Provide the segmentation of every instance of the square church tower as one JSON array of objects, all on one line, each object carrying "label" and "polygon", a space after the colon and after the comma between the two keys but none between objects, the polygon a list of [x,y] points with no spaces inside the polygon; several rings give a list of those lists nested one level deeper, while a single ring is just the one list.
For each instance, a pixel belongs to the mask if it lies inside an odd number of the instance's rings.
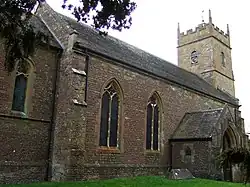
[{"label": "square church tower", "polygon": [[234,78],[233,74],[232,65],[231,53],[230,38],[229,27],[227,24],[227,33],[225,33],[212,23],[211,11],[209,10],[209,23],[202,23],[198,25],[195,30],[191,29],[185,32],[180,33],[180,27],[178,23],[178,66],[189,71],[194,73],[200,76],[215,87],[231,95],[231,96],[235,96]]}]

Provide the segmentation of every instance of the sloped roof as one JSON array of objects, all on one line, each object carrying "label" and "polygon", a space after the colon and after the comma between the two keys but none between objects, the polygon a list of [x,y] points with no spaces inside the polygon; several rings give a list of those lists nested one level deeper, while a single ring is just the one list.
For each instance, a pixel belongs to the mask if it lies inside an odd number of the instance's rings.
[{"label": "sloped roof", "polygon": [[223,108],[219,109],[203,111],[196,112],[186,113],[183,118],[179,125],[175,131],[172,137],[172,139],[176,139],[195,138],[209,138],[211,135],[213,128],[217,126],[216,125],[223,111]]},{"label": "sloped roof", "polygon": [[173,82],[191,89],[219,99],[234,105],[238,105],[236,99],[230,96],[222,91],[218,90],[197,75],[187,71],[177,66],[162,59],[142,50],[120,40],[111,36],[102,36],[95,30],[91,27],[84,24],[78,22],[66,16],[57,13],[58,17],[65,20],[71,28],[75,30],[79,33],[78,40],[79,44],[83,47],[89,49],[94,52],[111,58],[122,63],[123,65],[127,65],[141,70],[167,80]]},{"label": "sloped roof", "polygon": [[43,22],[39,16],[35,15],[33,15],[30,20],[30,23],[33,27],[35,31],[39,31],[38,30],[43,33],[47,36],[49,37],[49,44],[54,47],[59,48],[61,48],[60,44],[58,43],[51,33],[47,27]]}]

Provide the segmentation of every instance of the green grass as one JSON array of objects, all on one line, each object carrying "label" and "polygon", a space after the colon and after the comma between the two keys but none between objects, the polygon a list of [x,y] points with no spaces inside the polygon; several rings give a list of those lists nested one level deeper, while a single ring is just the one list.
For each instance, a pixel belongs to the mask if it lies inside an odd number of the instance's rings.
[{"label": "green grass", "polygon": [[[88,181],[78,182],[64,182],[38,183],[28,184],[6,185],[0,185],[2,187],[245,187],[245,185],[241,183],[234,183],[224,182],[209,180],[202,179],[182,180],[169,180],[163,177],[153,176],[147,177],[143,176],[145,177],[124,178],[105,180]],[[246,185],[246,186],[250,186],[250,185]]]}]

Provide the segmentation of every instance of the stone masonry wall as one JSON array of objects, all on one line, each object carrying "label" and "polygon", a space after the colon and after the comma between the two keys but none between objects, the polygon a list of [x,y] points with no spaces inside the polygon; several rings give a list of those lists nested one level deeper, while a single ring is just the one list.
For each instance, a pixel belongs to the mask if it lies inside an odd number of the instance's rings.
[{"label": "stone masonry wall", "polygon": [[0,119],[1,130],[0,133],[0,140],[1,144],[0,151],[0,183],[28,183],[33,182],[42,181],[46,180],[47,176],[47,170],[48,148],[49,135],[50,123],[45,121],[28,120],[24,119],[10,118],[5,116],[1,116]]},{"label": "stone masonry wall", "polygon": [[[223,107],[225,103],[220,102],[216,100],[171,84],[167,82],[136,71],[126,67],[125,68],[114,64],[115,62],[90,54],[88,73],[88,79],[87,106],[79,106],[71,102],[73,96],[76,91],[73,85],[73,73],[71,69],[76,64],[66,60],[63,63],[65,67],[64,72],[68,75],[67,78],[61,77],[65,82],[61,82],[63,89],[60,90],[61,97],[64,98],[62,103],[58,102],[61,112],[60,118],[60,123],[57,123],[58,133],[55,153],[54,180],[75,180],[76,178],[80,180],[91,178],[107,178],[111,176],[131,176],[139,174],[150,174],[151,169],[155,170],[158,174],[162,174],[162,169],[169,167],[168,148],[168,140],[175,129],[186,112],[202,110],[213,108]],[[120,150],[116,151],[100,149],[98,145],[100,125],[100,110],[101,106],[102,90],[110,81],[115,79],[118,82],[122,90],[121,121]],[[148,99],[154,91],[157,91],[161,98],[163,108],[161,126],[161,152],[154,152],[145,150],[145,141],[146,107]],[[87,62],[80,60],[83,64]],[[75,59],[80,59],[80,56]]]},{"label": "stone masonry wall", "polygon": [[42,46],[38,48],[35,55],[32,59],[34,66],[33,77],[29,76],[29,80],[33,82],[32,86],[27,88],[27,95],[30,95],[26,99],[28,105],[26,113],[26,117],[22,118],[11,111],[15,78],[15,72],[9,73],[4,68],[4,52],[1,44],[0,47],[0,123],[1,127],[0,132],[0,140],[1,144],[0,153],[0,183],[17,183],[37,181],[44,181],[47,177],[48,150],[49,146],[51,126],[50,124],[53,106],[53,82],[55,81],[55,77],[57,58],[57,52],[53,48],[43,47]]},{"label": "stone masonry wall", "polygon": [[[212,38],[208,38],[201,41],[192,43],[187,46],[179,47],[178,50],[178,66],[191,72],[195,73],[199,75],[203,72],[206,71],[211,70],[214,68],[214,64],[212,63],[213,59],[213,49],[212,51],[213,45],[213,40]],[[198,52],[198,63],[193,63],[192,65],[191,56],[190,56],[193,50]]]},{"label": "stone masonry wall", "polygon": [[[190,141],[186,142],[185,141],[181,142],[172,142],[172,167],[176,169],[183,168],[187,168],[195,177],[204,178],[210,178],[211,173],[210,168],[212,163],[210,161],[212,155],[211,152],[211,148],[209,145],[209,141],[194,141],[190,142]],[[191,149],[191,160],[187,157],[185,157],[185,149],[188,145]]]},{"label": "stone masonry wall", "polygon": [[[219,29],[213,25],[208,24],[202,25],[201,23],[200,28],[197,27],[195,31],[191,32],[190,29],[185,35],[180,33],[178,40],[178,63],[179,67],[183,68],[200,76],[215,87],[220,87],[219,88],[224,90],[233,96],[235,95],[234,83],[234,79],[232,67],[231,51],[230,44],[230,40],[229,36]],[[198,63],[192,63],[191,58],[191,52],[196,51],[198,54]],[[224,61],[225,65],[223,65],[222,60],[222,51],[224,54]]]}]

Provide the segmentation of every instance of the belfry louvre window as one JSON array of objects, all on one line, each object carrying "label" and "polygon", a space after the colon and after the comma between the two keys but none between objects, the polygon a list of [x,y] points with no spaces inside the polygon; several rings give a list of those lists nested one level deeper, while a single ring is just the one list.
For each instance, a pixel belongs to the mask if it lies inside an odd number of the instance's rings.
[{"label": "belfry louvre window", "polygon": [[118,147],[119,123],[119,112],[120,106],[119,108],[120,103],[119,92],[117,88],[117,86],[115,82],[111,82],[106,88],[105,86],[104,92],[102,96],[101,117],[100,128],[100,135],[99,144],[100,146],[111,147]]},{"label": "belfry louvre window", "polygon": [[146,132],[146,149],[149,150],[159,150],[159,142],[160,116],[159,102],[156,94],[152,94],[154,95],[149,99],[147,106],[147,113]]},{"label": "belfry louvre window", "polygon": [[28,62],[21,62],[19,63],[18,64],[16,74],[14,91],[12,105],[12,110],[16,111],[23,112],[25,111],[25,107],[26,93],[28,78],[28,73],[30,68]]},{"label": "belfry louvre window", "polygon": [[225,65],[225,56],[223,52],[221,52],[221,62],[224,67]]}]

